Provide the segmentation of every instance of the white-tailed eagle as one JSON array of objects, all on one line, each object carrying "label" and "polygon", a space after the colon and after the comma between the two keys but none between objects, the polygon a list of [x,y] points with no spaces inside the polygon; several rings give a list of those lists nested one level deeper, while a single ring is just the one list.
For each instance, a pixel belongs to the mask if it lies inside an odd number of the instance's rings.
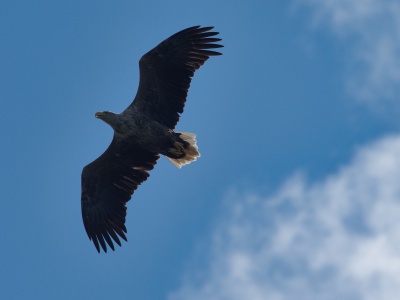
[{"label": "white-tailed eagle", "polygon": [[126,204],[130,199],[137,187],[149,177],[148,171],[152,170],[161,154],[165,156],[178,168],[195,160],[200,156],[196,143],[195,134],[184,132],[173,132],[183,110],[191,80],[196,70],[200,68],[210,56],[222,55],[212,49],[224,47],[215,43],[222,40],[215,37],[218,33],[210,31],[214,27],[206,27],[194,26],[181,31],[173,35],[161,43],[142,57],[139,62],[140,72],[140,80],[138,89],[135,99],[122,113],[118,114],[106,111],[96,113],[95,116],[110,125],[114,131],[113,139],[107,150],[97,159],[83,168],[82,175],[82,190],[81,199],[83,223],[89,238],[94,244],[98,252],[102,249],[107,253],[107,244],[114,251],[114,242],[121,246],[120,237],[127,242],[125,222],[127,211]]}]

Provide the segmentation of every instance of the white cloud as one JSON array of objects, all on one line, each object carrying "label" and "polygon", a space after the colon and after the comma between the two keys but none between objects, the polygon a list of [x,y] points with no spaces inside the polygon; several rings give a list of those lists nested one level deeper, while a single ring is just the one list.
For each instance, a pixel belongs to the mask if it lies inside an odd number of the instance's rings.
[{"label": "white cloud", "polygon": [[247,299],[258,300],[321,299],[337,299],[394,300],[400,295],[400,135],[386,137],[359,150],[349,165],[343,167],[334,174],[314,183],[307,183],[303,175],[294,175],[272,195],[265,197],[231,192],[226,199],[226,215],[220,222],[209,241],[204,243],[210,247],[205,254],[207,262],[198,273],[188,271],[180,288],[169,296],[170,300],[189,299]]},{"label": "white cloud", "polygon": [[330,28],[336,37],[345,42],[346,47],[350,48],[351,57],[348,61],[348,86],[351,93],[358,98],[372,103],[397,101],[400,95],[400,2],[395,0],[295,0],[296,7],[305,6],[312,8],[313,16],[313,23],[315,27],[326,25]]}]

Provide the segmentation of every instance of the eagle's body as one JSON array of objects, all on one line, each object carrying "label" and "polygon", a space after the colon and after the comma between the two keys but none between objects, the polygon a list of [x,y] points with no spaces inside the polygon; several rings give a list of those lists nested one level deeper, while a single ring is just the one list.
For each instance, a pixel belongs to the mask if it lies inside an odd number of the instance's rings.
[{"label": "eagle's body", "polygon": [[109,112],[97,113],[95,117],[102,119],[114,129],[114,134],[117,142],[127,142],[141,147],[142,148],[155,153],[161,153],[166,147],[166,145],[173,133],[169,128],[161,124],[142,113],[136,107],[130,110],[120,114],[116,114]]},{"label": "eagle's body", "polygon": [[126,204],[138,186],[149,177],[148,171],[152,170],[158,159],[160,154],[165,155],[175,166],[180,167],[197,159],[201,155],[198,151],[194,134],[185,132],[173,132],[183,110],[191,80],[194,73],[209,57],[220,53],[206,49],[218,48],[223,46],[213,43],[221,40],[211,37],[219,33],[209,31],[213,27],[205,27],[195,26],[176,33],[143,56],[140,61],[140,81],[138,91],[134,100],[126,110],[119,114],[108,112],[99,112],[95,115],[110,125],[114,130],[114,137],[108,149],[97,159],[85,167],[82,172],[82,194],[81,198],[83,222],[88,235],[99,253],[101,247],[106,253],[108,244],[114,251],[113,241],[120,245],[119,237],[126,240],[125,232]]}]

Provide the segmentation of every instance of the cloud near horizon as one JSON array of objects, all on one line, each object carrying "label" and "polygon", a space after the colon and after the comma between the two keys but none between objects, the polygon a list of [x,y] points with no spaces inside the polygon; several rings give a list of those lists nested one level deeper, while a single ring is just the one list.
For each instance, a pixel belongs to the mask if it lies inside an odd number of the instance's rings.
[{"label": "cloud near horizon", "polygon": [[326,25],[336,38],[345,43],[344,57],[348,56],[345,61],[347,65],[347,87],[351,95],[370,104],[378,104],[388,103],[393,106],[399,107],[396,103],[400,95],[400,2],[391,0],[327,0],[323,1],[317,0],[297,0],[292,2],[297,7],[308,7],[312,14],[312,24],[315,29]]},{"label": "cloud near horizon", "polygon": [[391,135],[360,148],[350,163],[329,176],[316,182],[308,182],[302,174],[294,174],[278,189],[266,197],[255,194],[232,192],[227,195],[225,203],[226,213],[219,222],[209,240],[203,242],[207,247],[204,257],[207,261],[198,271],[188,270],[179,289],[169,295],[169,300],[192,299],[220,300],[225,299],[279,300],[300,299],[342,299],[389,300],[396,299],[400,292],[400,135]]}]

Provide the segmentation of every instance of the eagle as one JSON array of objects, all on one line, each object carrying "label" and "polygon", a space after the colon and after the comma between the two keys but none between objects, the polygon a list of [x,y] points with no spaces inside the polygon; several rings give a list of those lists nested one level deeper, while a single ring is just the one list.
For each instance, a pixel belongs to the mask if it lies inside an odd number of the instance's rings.
[{"label": "eagle", "polygon": [[99,253],[102,249],[107,253],[107,245],[114,251],[114,242],[121,247],[121,239],[127,241],[125,224],[127,212],[126,205],[139,185],[149,178],[149,171],[153,169],[161,154],[171,161],[175,166],[179,168],[196,160],[200,155],[197,145],[195,134],[187,132],[175,132],[174,129],[183,111],[191,81],[195,71],[201,67],[210,56],[217,56],[222,54],[212,49],[224,47],[217,43],[222,39],[214,37],[220,33],[211,31],[214,27],[194,26],[175,33],[142,56],[139,62],[140,78],[137,93],[132,103],[120,114],[107,111],[95,112],[95,117],[102,120],[111,126],[114,132],[111,144],[101,156],[83,168],[81,179],[82,188],[81,199],[82,216],[84,227],[89,238]]}]

